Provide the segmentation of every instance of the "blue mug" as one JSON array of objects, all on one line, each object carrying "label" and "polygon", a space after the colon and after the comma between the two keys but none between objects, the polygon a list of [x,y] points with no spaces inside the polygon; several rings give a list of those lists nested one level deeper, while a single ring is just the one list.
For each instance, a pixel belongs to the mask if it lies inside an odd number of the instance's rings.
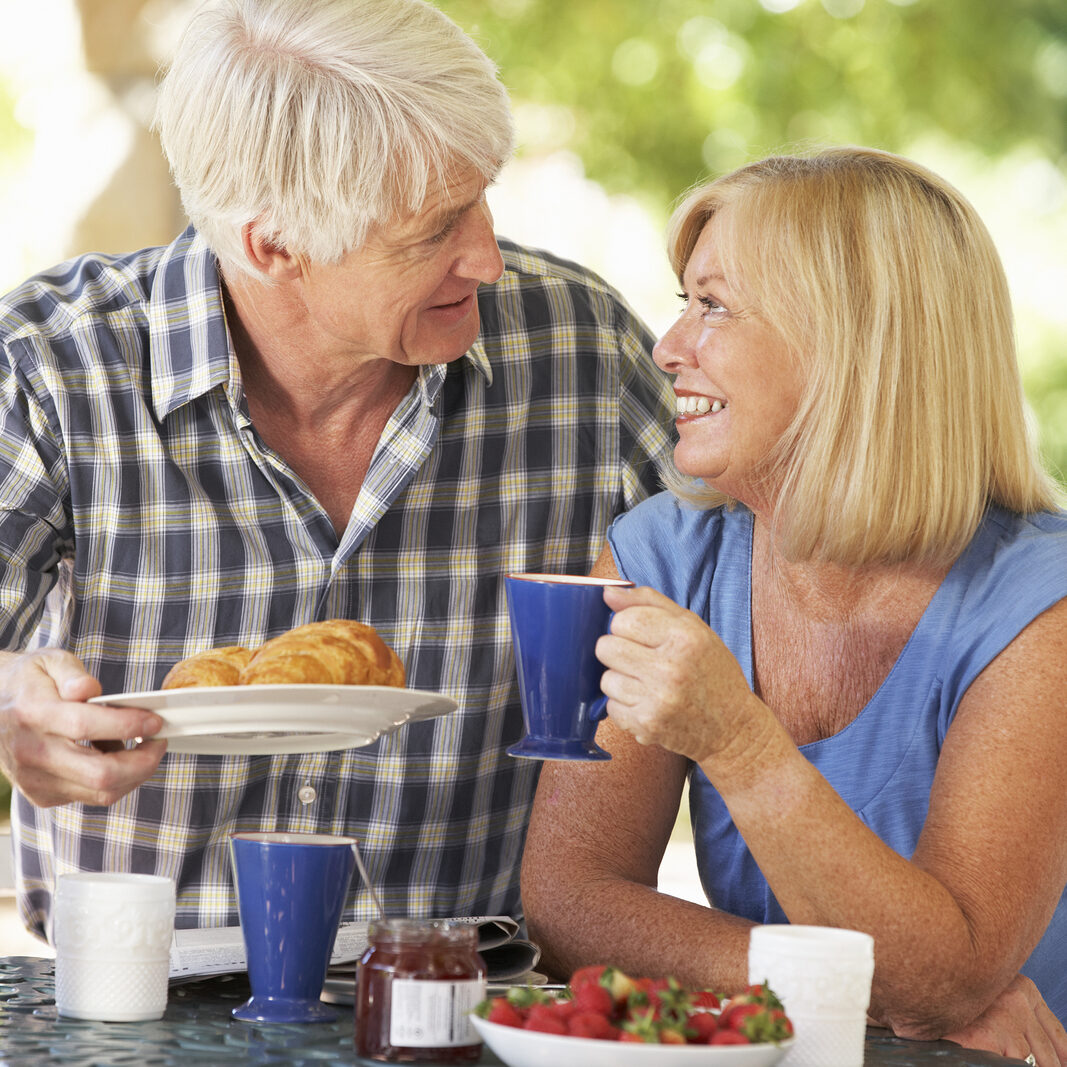
[{"label": "blue mug", "polygon": [[598,721],[605,715],[606,698],[601,695],[600,680],[605,667],[595,657],[596,640],[608,630],[611,613],[602,596],[607,585],[632,586],[632,581],[576,576],[526,573],[505,575],[508,608],[526,733],[523,739],[508,749],[507,754],[524,759],[604,760],[612,757],[594,742]]},{"label": "blue mug", "polygon": [[252,997],[231,1012],[234,1018],[250,1022],[302,1023],[335,1021],[338,1013],[320,1000],[355,862],[356,838],[308,833],[250,832],[230,835],[230,853]]}]

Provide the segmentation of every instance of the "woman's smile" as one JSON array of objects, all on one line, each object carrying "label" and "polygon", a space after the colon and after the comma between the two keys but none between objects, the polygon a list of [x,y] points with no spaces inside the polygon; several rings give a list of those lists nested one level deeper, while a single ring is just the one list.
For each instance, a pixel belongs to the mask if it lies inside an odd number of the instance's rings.
[{"label": "woman's smile", "polygon": [[707,414],[717,414],[727,406],[727,401],[702,395],[690,394],[676,396],[676,412],[679,420],[685,420]]}]

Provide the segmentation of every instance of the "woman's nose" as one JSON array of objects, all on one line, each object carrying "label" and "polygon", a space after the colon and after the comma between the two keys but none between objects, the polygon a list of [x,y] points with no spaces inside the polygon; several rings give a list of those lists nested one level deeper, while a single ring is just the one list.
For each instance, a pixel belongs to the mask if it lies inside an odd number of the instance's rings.
[{"label": "woman's nose", "polygon": [[682,364],[693,364],[695,350],[693,329],[683,313],[663,335],[655,345],[653,351],[653,359],[659,368],[668,373],[675,373]]}]

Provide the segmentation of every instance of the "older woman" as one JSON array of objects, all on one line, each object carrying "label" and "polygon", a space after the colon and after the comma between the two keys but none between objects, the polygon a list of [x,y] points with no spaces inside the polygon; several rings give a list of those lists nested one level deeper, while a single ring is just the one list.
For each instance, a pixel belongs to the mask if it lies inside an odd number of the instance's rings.
[{"label": "older woman", "polygon": [[[1013,995],[1031,995],[1036,1008],[1006,1051],[1053,1065],[1067,1060],[1063,1028],[1034,994],[1033,982],[1055,1014],[1067,1019],[1067,787],[1067,518],[1027,439],[1006,282],[990,238],[970,205],[948,184],[910,161],[867,149],[836,149],[808,159],[771,157],[693,192],[674,215],[669,250],[684,291],[681,316],[656,347],[655,362],[675,379],[678,439],[672,488],[614,522],[596,573],[635,581],[604,594],[617,615],[598,648],[610,718],[598,738],[615,757],[609,764],[545,764],[528,839],[522,889],[530,929],[558,973],[595,960],[729,989],[745,984],[748,931],[756,923],[791,921],[863,929],[876,938],[872,1015],[905,1036],[952,1035]],[[710,908],[656,894],[657,871],[687,778],[699,868]]]}]

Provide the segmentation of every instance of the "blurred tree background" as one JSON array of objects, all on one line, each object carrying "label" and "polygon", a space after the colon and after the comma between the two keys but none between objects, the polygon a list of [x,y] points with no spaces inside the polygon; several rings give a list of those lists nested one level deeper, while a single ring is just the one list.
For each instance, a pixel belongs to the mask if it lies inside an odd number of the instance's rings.
[{"label": "blurred tree background", "polygon": [[1025,144],[1059,162],[1067,149],[1067,4],[1059,0],[617,0],[441,0],[440,6],[469,31],[498,63],[519,107],[542,109],[542,124],[528,123],[526,132],[570,146],[581,155],[591,176],[609,187],[638,192],[662,204],[708,171],[722,172],[781,147],[810,141],[862,143],[901,150],[932,131],[997,157]]},{"label": "blurred tree background", "polygon": [[[1013,197],[1045,238],[1041,248],[1059,261],[1054,282],[1033,246],[1014,244],[1013,294],[1022,323],[1024,305],[1035,306],[1019,333],[1025,386],[1034,410],[1043,452],[1062,479],[1067,467],[1067,321],[1063,316],[1067,222],[1067,3],[1060,0],[496,0],[441,0],[440,6],[473,35],[498,63],[515,102],[525,154],[565,149],[579,155],[589,176],[610,191],[635,195],[662,220],[678,194],[697,181],[771,152],[829,143],[867,144],[911,155],[960,184],[954,173],[967,174],[966,196],[982,184],[991,202]],[[993,232],[1007,261],[1005,234]]]},{"label": "blurred tree background", "polygon": [[[1063,0],[441,0],[438,5],[474,36],[499,65],[515,106],[521,141],[518,162],[568,158],[611,199],[639,204],[652,223],[655,248],[637,244],[634,212],[616,214],[610,256],[662,258],[661,230],[675,198],[692,183],[773,151],[830,143],[862,143],[909,154],[954,181],[985,215],[1006,262],[1018,313],[1024,380],[1043,450],[1055,471],[1067,471],[1067,8]],[[35,236],[52,235],[31,252],[0,265],[0,289],[55,260],[93,247],[116,251],[169,239],[180,223],[149,126],[154,74],[195,0],[0,0],[6,31],[0,42],[0,201],[7,200],[0,222],[10,229],[32,217]],[[512,209],[526,239],[560,212],[560,203],[534,196],[535,176]],[[75,192],[85,200],[78,219],[58,238],[48,227]],[[110,185],[101,178],[101,160],[110,151],[118,158]],[[70,55],[82,69],[76,78],[57,64]],[[44,190],[46,208],[28,202]],[[640,307],[639,292],[622,289]],[[68,124],[57,136],[56,117]]]}]

